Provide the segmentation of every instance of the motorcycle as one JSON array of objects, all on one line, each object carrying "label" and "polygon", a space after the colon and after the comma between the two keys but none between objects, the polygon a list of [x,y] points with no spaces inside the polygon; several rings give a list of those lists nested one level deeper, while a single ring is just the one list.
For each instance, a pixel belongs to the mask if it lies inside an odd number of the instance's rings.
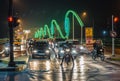
[{"label": "motorcycle", "polygon": [[100,58],[102,62],[103,60],[104,62],[105,57],[104,54],[104,50],[105,49],[101,48],[97,50],[95,48],[92,52],[92,59],[95,60],[97,59],[95,58]]},{"label": "motorcycle", "polygon": [[63,60],[64,60],[67,66],[71,63],[71,59],[73,63],[74,66],[74,60],[71,54],[71,50],[68,48],[66,48],[65,51],[64,55],[65,53],[64,57],[63,55],[61,66],[63,62]]},{"label": "motorcycle", "polygon": [[65,61],[68,66],[70,62],[70,56],[71,58],[70,53],[70,49],[66,49],[65,52]]}]

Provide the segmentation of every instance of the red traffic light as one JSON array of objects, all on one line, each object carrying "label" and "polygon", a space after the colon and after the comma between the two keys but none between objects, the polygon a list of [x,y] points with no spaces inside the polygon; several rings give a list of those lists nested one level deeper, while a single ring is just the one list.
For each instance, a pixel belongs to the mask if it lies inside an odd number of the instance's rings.
[{"label": "red traffic light", "polygon": [[114,21],[115,23],[119,21],[119,18],[118,17],[114,17]]},{"label": "red traffic light", "polygon": [[8,23],[13,25],[13,27],[19,26],[20,22],[20,19],[18,17],[14,16],[15,17],[10,16],[9,18],[8,16]]},{"label": "red traffic light", "polygon": [[11,16],[9,17],[8,18],[8,22],[13,22],[13,17]]}]

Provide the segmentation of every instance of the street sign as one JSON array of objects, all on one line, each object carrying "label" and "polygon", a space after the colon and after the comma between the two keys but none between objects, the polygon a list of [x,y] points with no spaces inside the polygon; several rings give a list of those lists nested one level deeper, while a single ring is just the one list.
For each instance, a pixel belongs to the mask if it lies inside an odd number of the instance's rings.
[{"label": "street sign", "polygon": [[92,27],[89,27],[85,28],[85,33],[86,37],[92,37],[93,35],[93,28]]},{"label": "street sign", "polygon": [[86,45],[91,45],[93,42],[93,28],[91,27],[86,27],[85,30],[86,43]]},{"label": "street sign", "polygon": [[110,33],[111,37],[116,37],[117,35],[115,31],[111,31]]}]

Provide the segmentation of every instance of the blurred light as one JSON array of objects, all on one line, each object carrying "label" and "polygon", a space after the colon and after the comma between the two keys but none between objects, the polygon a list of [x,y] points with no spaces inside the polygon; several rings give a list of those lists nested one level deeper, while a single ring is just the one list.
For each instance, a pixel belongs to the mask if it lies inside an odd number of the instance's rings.
[{"label": "blurred light", "polygon": [[82,46],[80,46],[81,51],[83,49],[85,48]]},{"label": "blurred light", "polygon": [[46,63],[46,70],[50,70],[50,64],[51,66],[50,61],[47,60]]},{"label": "blurred light", "polygon": [[107,32],[104,30],[103,31],[103,35],[106,35]]},{"label": "blurred light", "polygon": [[86,16],[88,14],[85,12],[83,12],[82,16]]},{"label": "blurred light", "polygon": [[115,23],[119,21],[119,18],[118,17],[114,17],[114,21]]},{"label": "blurred light", "polygon": [[8,22],[13,22],[13,17],[11,16],[9,17],[8,18]]}]

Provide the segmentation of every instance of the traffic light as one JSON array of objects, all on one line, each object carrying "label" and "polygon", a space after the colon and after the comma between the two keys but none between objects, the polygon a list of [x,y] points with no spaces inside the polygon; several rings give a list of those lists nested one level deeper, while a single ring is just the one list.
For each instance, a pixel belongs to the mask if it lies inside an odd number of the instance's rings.
[{"label": "traffic light", "polygon": [[119,19],[118,17],[114,17],[114,23],[116,23],[120,20]]},{"label": "traffic light", "polygon": [[19,26],[20,22],[20,19],[18,17],[14,16],[15,17],[10,16],[9,18],[8,16],[8,23],[13,25],[13,27],[15,27]]},{"label": "traffic light", "polygon": [[13,25],[14,27],[19,26],[20,22],[20,19],[17,17],[13,17],[14,23],[13,21]]},{"label": "traffic light", "polygon": [[8,22],[11,23],[13,22],[13,17],[11,16],[9,17],[8,18]]}]

